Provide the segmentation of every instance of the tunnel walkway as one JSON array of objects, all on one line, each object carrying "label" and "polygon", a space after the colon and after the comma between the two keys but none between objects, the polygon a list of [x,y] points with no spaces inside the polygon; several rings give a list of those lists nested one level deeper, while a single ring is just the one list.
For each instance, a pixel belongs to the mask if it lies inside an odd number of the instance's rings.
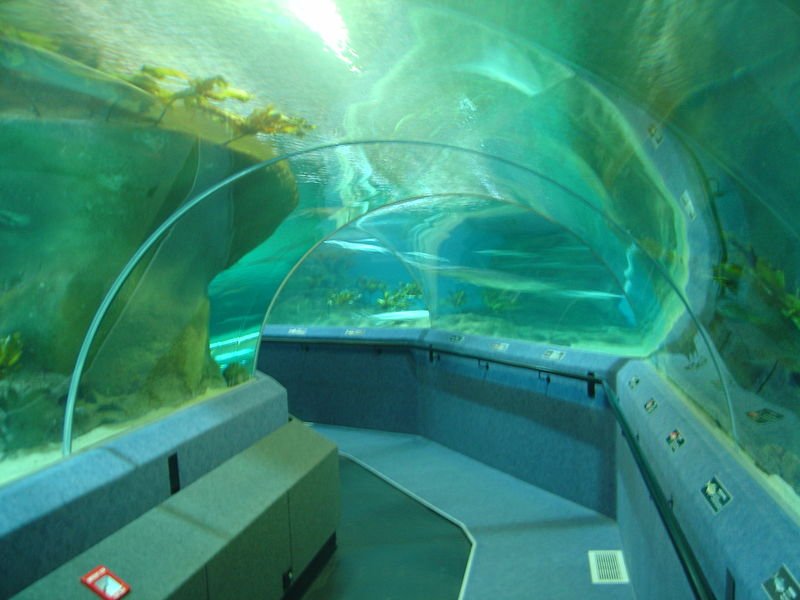
[{"label": "tunnel walkway", "polygon": [[[634,595],[630,584],[596,585],[591,582],[588,550],[620,550],[621,544],[617,523],[603,515],[517,479],[419,436],[314,424],[315,429],[335,442],[343,452],[466,526],[476,543],[460,597],[465,599],[512,598],[581,599],[632,599]],[[349,598],[359,597],[353,591]],[[347,495],[343,490],[343,503]]]}]

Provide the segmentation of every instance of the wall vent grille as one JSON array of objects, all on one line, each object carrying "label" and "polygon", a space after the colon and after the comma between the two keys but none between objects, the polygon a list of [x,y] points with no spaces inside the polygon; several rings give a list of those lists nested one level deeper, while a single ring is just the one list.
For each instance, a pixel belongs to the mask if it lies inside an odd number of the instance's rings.
[{"label": "wall vent grille", "polygon": [[619,584],[628,583],[629,579],[622,551],[616,550],[591,550],[588,553],[592,582],[594,584]]}]

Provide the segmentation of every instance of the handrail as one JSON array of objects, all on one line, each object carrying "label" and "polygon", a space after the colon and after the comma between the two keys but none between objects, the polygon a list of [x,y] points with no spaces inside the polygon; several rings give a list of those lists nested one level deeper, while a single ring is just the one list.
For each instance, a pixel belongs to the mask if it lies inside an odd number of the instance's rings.
[{"label": "handrail", "polygon": [[411,340],[405,343],[394,341],[317,338],[270,338],[262,336],[271,342],[358,345],[377,345],[383,347],[391,346],[418,349],[465,358],[479,358],[489,363],[499,364],[586,382],[603,386],[613,415],[620,427],[629,447],[640,474],[656,507],[658,513],[695,597],[698,600],[717,600],[701,566],[668,502],[662,489],[636,441],[631,429],[621,411],[616,394],[603,378],[591,373],[582,374],[527,364],[520,361],[503,360],[496,357],[485,358],[472,354],[450,350],[445,350]]},{"label": "handrail", "polygon": [[403,341],[359,338],[355,337],[345,338],[337,338],[317,336],[279,337],[273,337],[263,333],[260,340],[280,344],[304,344],[377,347],[384,348],[399,347],[425,351],[431,353],[452,356],[460,358],[474,358],[499,365],[525,369],[548,375],[552,375],[580,381],[592,384],[603,384],[605,379],[591,371],[584,373],[558,369],[506,358],[502,358],[494,354],[489,356],[490,352],[482,353],[478,351],[470,353],[439,347],[423,340],[412,339]]},{"label": "handrail", "polygon": [[627,443],[642,478],[655,505],[667,533],[677,554],[679,561],[694,595],[697,600],[717,600],[698,560],[687,539],[655,475],[649,466],[640,449],[631,429],[622,413],[617,396],[611,387],[604,383],[604,388],[609,399],[608,403]]}]

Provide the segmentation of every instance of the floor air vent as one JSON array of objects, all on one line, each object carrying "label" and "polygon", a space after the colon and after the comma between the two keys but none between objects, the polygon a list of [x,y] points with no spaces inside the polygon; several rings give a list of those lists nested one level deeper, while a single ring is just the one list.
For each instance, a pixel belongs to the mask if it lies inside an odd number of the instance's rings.
[{"label": "floor air vent", "polygon": [[629,582],[629,578],[625,565],[622,551],[616,550],[592,550],[588,552],[592,582],[594,584],[620,584]]}]

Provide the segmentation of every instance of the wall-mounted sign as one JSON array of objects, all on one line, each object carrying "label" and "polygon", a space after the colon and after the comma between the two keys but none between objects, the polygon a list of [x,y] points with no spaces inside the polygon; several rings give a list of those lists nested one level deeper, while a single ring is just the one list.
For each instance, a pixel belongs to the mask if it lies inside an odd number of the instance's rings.
[{"label": "wall-mounted sign", "polygon": [[770,600],[797,600],[800,596],[800,586],[796,580],[785,565],[782,565],[778,571],[768,579],[762,583],[762,587]]},{"label": "wall-mounted sign", "polygon": [[676,429],[669,433],[669,434],[666,438],[667,443],[672,451],[675,452],[686,442],[679,430]]},{"label": "wall-mounted sign", "polygon": [[542,357],[547,360],[554,361],[558,361],[564,358],[566,354],[566,352],[558,350],[552,349],[548,349],[543,352]]},{"label": "wall-mounted sign", "polygon": [[701,488],[701,492],[715,514],[721,510],[732,500],[732,496],[717,478],[714,477]]},{"label": "wall-mounted sign", "polygon": [[130,586],[104,566],[97,566],[81,578],[81,582],[99,596],[105,600],[115,600],[124,596],[130,591]]}]

